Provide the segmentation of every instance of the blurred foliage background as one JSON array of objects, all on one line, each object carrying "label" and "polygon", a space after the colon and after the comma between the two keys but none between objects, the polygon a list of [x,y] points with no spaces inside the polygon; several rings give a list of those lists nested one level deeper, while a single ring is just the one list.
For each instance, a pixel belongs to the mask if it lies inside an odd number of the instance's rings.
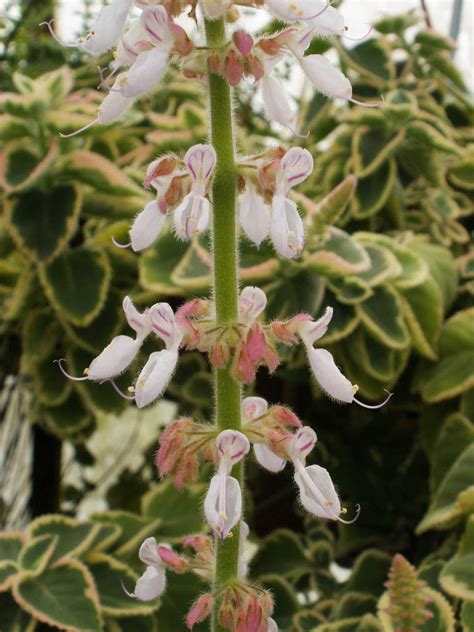
[{"label": "blurred foliage background", "polygon": [[[335,307],[334,323],[320,345],[328,347],[367,400],[377,401],[388,388],[396,393],[389,406],[373,412],[331,403],[312,385],[303,353],[291,350],[274,378],[259,372],[255,394],[289,405],[319,433],[317,460],[331,471],[343,499],[362,504],[361,518],[352,526],[322,524],[302,517],[290,472],[274,477],[248,463],[247,519],[253,532],[250,573],[274,591],[279,629],[357,632],[393,631],[395,624],[385,612],[387,574],[393,554],[400,553],[416,567],[412,572],[429,586],[432,617],[418,628],[423,632],[474,631],[474,252],[471,245],[474,159],[471,100],[451,54],[454,42],[426,28],[413,12],[378,21],[370,38],[350,48],[334,40],[315,38],[310,53],[332,51],[351,80],[357,97],[385,97],[383,108],[369,109],[333,103],[314,93],[298,102],[301,129],[310,133],[303,143],[315,157],[316,171],[295,195],[307,226],[307,249],[299,261],[280,261],[265,243],[258,250],[241,238],[241,282],[261,286],[269,296],[268,317],[286,317],[303,310],[318,315],[326,304]],[[208,237],[184,244],[167,232],[141,256],[114,247],[110,237],[125,241],[130,221],[149,198],[141,184],[147,164],[163,151],[183,152],[207,137],[205,87],[172,69],[157,92],[134,107],[118,125],[92,128],[74,139],[59,139],[58,131],[71,132],[93,119],[101,97],[95,64],[72,49],[61,49],[36,24],[55,15],[54,1],[20,3],[21,16],[2,24],[0,127],[1,260],[0,265],[1,334],[0,517],[0,623],[2,630],[184,630],[183,613],[202,586],[197,579],[173,576],[161,604],[137,604],[121,594],[120,579],[132,584],[137,576],[137,547],[148,534],[178,546],[183,535],[204,529],[200,508],[204,482],[180,494],[167,482],[157,482],[152,463],[159,430],[179,414],[211,419],[211,374],[203,356],[186,353],[164,401],[144,412],[132,410],[110,387],[65,381],[52,360],[63,356],[71,373],[78,374],[113,336],[125,330],[120,301],[129,293],[140,308],[162,299],[176,307],[184,298],[209,295],[211,257]],[[244,155],[283,140],[254,105],[254,91],[248,88],[237,91],[238,145]],[[85,24],[93,13],[89,2],[82,3]],[[123,388],[130,383],[131,373],[119,378]]]}]

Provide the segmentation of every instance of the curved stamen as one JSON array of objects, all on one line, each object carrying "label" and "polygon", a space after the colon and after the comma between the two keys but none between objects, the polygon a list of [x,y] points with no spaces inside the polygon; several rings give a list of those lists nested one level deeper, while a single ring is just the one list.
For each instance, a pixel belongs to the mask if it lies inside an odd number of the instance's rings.
[{"label": "curved stamen", "polygon": [[351,98],[347,100],[351,101],[350,102],[363,107],[372,108],[379,107],[383,105],[384,101],[383,97],[380,101],[373,103],[366,103],[353,98]]},{"label": "curved stamen", "polygon": [[379,404],[375,405],[369,405],[362,402],[356,398],[354,397],[352,401],[356,403],[360,406],[369,409],[377,409],[382,407],[386,404],[387,404],[393,395],[393,393],[386,391],[388,394],[385,400]]},{"label": "curved stamen", "polygon": [[136,599],[136,597],[134,593],[130,593],[126,588],[123,580],[120,580],[120,582],[122,589],[127,596],[131,598]]},{"label": "curved stamen", "polygon": [[374,26],[370,25],[369,29],[366,34],[358,38],[356,38],[345,35],[341,36],[348,40],[358,42],[356,41],[361,41],[367,38],[371,33],[373,29],[373,27]]},{"label": "curved stamen", "polygon": [[109,73],[106,77],[102,68],[98,66],[97,68],[100,80],[101,80],[100,84],[97,86],[97,90],[100,90],[103,86],[107,87],[110,80],[116,73],[119,69],[119,65]]},{"label": "curved stamen", "polygon": [[113,378],[107,381],[109,381],[115,390],[122,398],[130,401],[135,400],[135,396],[129,396],[124,393],[123,392],[118,386],[115,382]]},{"label": "curved stamen", "polygon": [[318,17],[324,13],[331,5],[332,4],[331,0],[327,0],[326,6],[316,14],[313,16],[308,17],[310,18],[305,18],[305,22],[307,20],[314,19]]},{"label": "curved stamen", "polygon": [[361,507],[358,503],[356,506],[356,514],[354,518],[350,520],[346,520],[339,517],[336,519],[340,522],[344,524],[348,525],[352,524],[357,521],[361,512]]},{"label": "curved stamen", "polygon": [[41,26],[46,25],[48,29],[50,34],[56,42],[60,45],[64,47],[69,47],[73,48],[77,46],[77,44],[68,44],[62,41],[59,37],[55,32],[52,26],[52,23],[56,20],[52,19],[51,20],[40,23],[39,26]]},{"label": "curved stamen", "polygon": [[68,134],[59,133],[60,138],[70,138],[77,135],[90,128],[99,122],[99,121],[98,117],[90,123],[72,133]]},{"label": "curved stamen", "polygon": [[54,362],[58,364],[60,371],[69,379],[75,381],[84,381],[89,379],[87,375],[83,377],[77,377],[70,375],[64,368],[63,369],[62,362],[66,362],[66,359],[62,358],[58,359],[55,359]]},{"label": "curved stamen", "polygon": [[126,244],[122,244],[116,241],[116,240],[113,235],[111,238],[111,239],[114,245],[119,248],[124,249],[128,248],[131,246],[131,242],[130,242]]}]

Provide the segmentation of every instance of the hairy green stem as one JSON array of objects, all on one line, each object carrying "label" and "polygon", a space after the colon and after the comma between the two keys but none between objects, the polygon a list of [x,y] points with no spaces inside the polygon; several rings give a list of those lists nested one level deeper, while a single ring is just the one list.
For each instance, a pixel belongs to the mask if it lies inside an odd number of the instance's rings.
[{"label": "hairy green stem", "polygon": [[[218,325],[238,322],[238,258],[236,216],[236,177],[232,121],[232,110],[230,86],[222,77],[209,72],[209,88],[211,131],[211,139],[218,159],[212,187],[213,219],[214,294],[216,309],[216,319]],[[219,429],[241,429],[241,397],[240,386],[233,378],[228,367],[215,370],[216,423]],[[233,537],[216,541],[216,566],[214,582],[215,589],[219,589],[236,578],[238,565],[239,543],[239,528],[234,528]],[[210,49],[222,47],[226,43],[225,25],[223,19],[205,22],[207,44]],[[218,603],[213,613],[212,624],[212,632],[224,632],[217,619]],[[243,485],[243,467],[241,463],[234,467],[232,474]]]}]

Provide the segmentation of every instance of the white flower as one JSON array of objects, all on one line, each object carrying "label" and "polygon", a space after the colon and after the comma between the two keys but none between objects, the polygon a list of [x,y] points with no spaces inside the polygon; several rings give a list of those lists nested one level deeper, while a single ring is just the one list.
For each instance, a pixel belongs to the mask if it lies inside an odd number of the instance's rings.
[{"label": "white flower", "polygon": [[208,226],[210,214],[210,204],[205,195],[216,164],[216,156],[214,148],[209,145],[199,144],[190,148],[187,152],[184,159],[186,168],[191,178],[191,192],[183,200],[174,212],[174,223],[177,236],[183,239],[189,239],[203,232]]},{"label": "white flower", "polygon": [[274,77],[266,73],[260,81],[261,91],[266,113],[270,120],[276,122],[289,129],[295,134],[297,134],[294,127],[296,115],[286,96],[284,86]]},{"label": "white flower", "polygon": [[152,329],[165,343],[167,350],[178,350],[184,335],[184,333],[178,323],[175,315],[170,305],[166,303],[158,303],[151,307],[148,314]]},{"label": "white flower", "polygon": [[386,399],[378,405],[369,405],[362,402],[355,397],[358,387],[354,385],[345,377],[337,366],[331,353],[325,349],[313,347],[314,343],[325,334],[333,315],[333,308],[327,307],[324,315],[316,321],[306,321],[301,324],[298,332],[300,337],[305,345],[311,369],[316,380],[323,390],[331,397],[337,401],[348,403],[356,403],[362,407],[374,409],[379,408],[386,404],[393,394],[389,393]]},{"label": "white flower", "polygon": [[148,566],[142,575],[137,581],[133,593],[128,592],[123,585],[124,590],[129,597],[137,599],[141,601],[150,601],[159,597],[164,591],[166,587],[166,568],[159,556],[157,552],[157,544],[155,537],[148,537],[142,544],[139,550],[139,559]]},{"label": "white flower", "polygon": [[299,58],[299,62],[304,72],[316,89],[323,94],[331,98],[342,98],[350,101],[352,97],[352,86],[348,78],[336,68],[324,57],[318,54],[314,54]]},{"label": "white flower", "polygon": [[242,508],[242,500],[240,486],[236,478],[229,476],[233,466],[238,462],[248,453],[250,446],[247,437],[238,431],[226,430],[219,434],[216,440],[217,455],[219,460],[217,474],[211,480],[204,504],[204,510],[207,522],[216,533],[223,539],[227,537],[232,529],[240,520]]},{"label": "white flower", "polygon": [[164,391],[170,382],[178,361],[178,351],[163,350],[151,353],[145,365],[136,380],[134,388],[135,400],[138,408],[142,408],[148,405],[157,399]]},{"label": "white flower", "polygon": [[258,194],[254,185],[251,181],[247,181],[245,191],[240,199],[239,210],[240,224],[247,237],[259,247],[262,241],[268,236],[270,227],[270,212],[262,197]]},{"label": "white flower", "polygon": [[322,0],[266,0],[267,5],[272,14],[283,21],[288,22],[312,19],[327,10],[328,3]]},{"label": "white flower", "polygon": [[268,403],[265,399],[260,397],[252,396],[244,399],[242,403],[242,412],[244,417],[246,421],[250,421],[255,419],[263,415],[268,409]]},{"label": "white flower", "polygon": [[120,93],[126,98],[135,98],[143,96],[152,90],[162,79],[168,67],[168,50],[157,47],[155,47],[140,53],[128,71],[125,73],[120,85]]},{"label": "white flower", "polygon": [[239,318],[242,323],[250,325],[256,320],[266,307],[267,299],[266,295],[260,288],[253,286],[247,286],[240,292],[239,299]]},{"label": "white flower", "polygon": [[344,16],[335,8],[329,5],[321,14],[309,22],[313,34],[316,35],[326,36],[337,35],[342,36],[345,32]]},{"label": "white flower", "polygon": [[295,461],[295,481],[299,487],[301,503],[307,511],[316,516],[328,519],[338,520],[341,512],[341,505],[330,476],[327,470],[317,465],[313,465],[306,467],[299,461]]},{"label": "white flower", "polygon": [[268,623],[267,632],[278,632],[278,626],[274,619],[270,617],[268,620]]},{"label": "white flower", "polygon": [[257,462],[265,469],[273,473],[277,473],[283,470],[286,464],[286,460],[275,454],[267,445],[259,443],[254,443],[254,452]]},{"label": "white flower", "polygon": [[161,212],[156,199],[146,204],[145,209],[138,214],[133,223],[130,232],[131,246],[134,252],[139,252],[151,246],[159,235],[166,222],[167,214]]}]

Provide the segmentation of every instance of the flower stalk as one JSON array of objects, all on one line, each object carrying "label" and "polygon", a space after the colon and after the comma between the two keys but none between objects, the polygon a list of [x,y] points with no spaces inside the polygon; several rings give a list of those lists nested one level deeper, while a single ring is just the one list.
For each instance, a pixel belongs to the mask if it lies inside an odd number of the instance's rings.
[{"label": "flower stalk", "polygon": [[[212,187],[213,221],[214,294],[217,326],[238,323],[238,259],[236,213],[236,176],[232,120],[232,109],[230,85],[223,77],[208,71],[211,130],[211,141],[216,153],[217,161]],[[241,388],[232,376],[230,366],[215,369],[216,424],[220,431],[228,429],[241,430]],[[233,537],[216,542],[216,565],[214,581],[214,589],[218,591],[237,577],[239,557],[239,526],[233,530]],[[226,44],[225,24],[223,18],[216,20],[205,20],[206,38],[209,49],[219,49]],[[212,632],[224,632],[225,628],[220,625],[217,615],[220,600],[215,600],[212,622]],[[234,466],[233,475],[243,487],[243,460]]]}]

